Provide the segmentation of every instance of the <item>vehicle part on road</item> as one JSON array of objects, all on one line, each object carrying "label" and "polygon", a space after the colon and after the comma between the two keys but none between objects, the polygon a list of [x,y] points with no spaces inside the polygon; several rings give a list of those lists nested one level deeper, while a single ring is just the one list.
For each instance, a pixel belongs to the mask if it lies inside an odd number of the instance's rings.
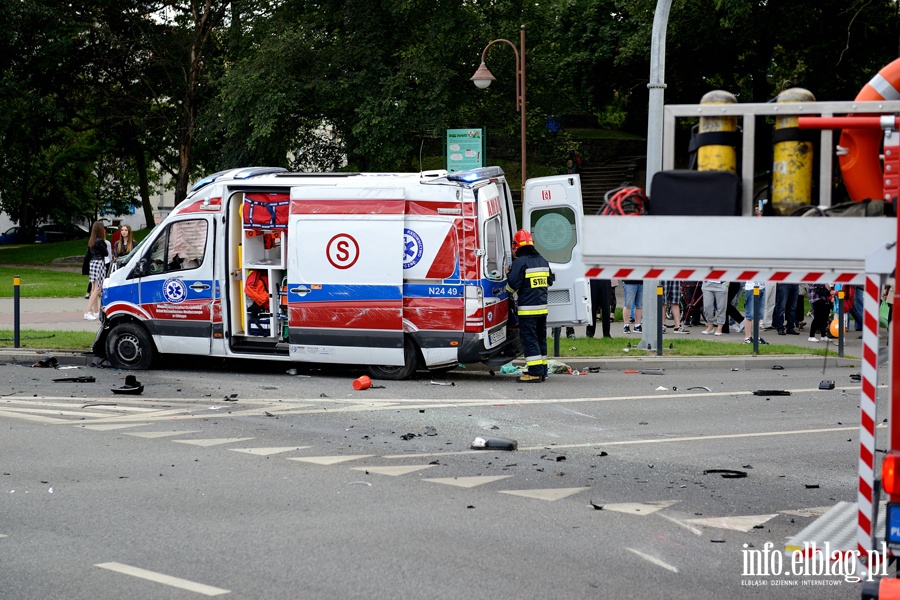
[{"label": "vehicle part on road", "polygon": [[58,360],[52,356],[45,359],[39,361],[33,364],[32,367],[45,368],[58,368]]},{"label": "vehicle part on road", "polygon": [[792,392],[785,390],[757,390],[751,393],[757,396],[790,396]]},{"label": "vehicle part on road", "polygon": [[481,437],[479,436],[474,439],[471,445],[472,449],[487,449],[512,451],[517,450],[517,441],[509,438],[493,437]]},{"label": "vehicle part on road", "polygon": [[57,378],[52,380],[55,382],[65,382],[88,383],[92,383],[97,380],[92,376],[78,376],[80,377]]},{"label": "vehicle part on road", "polygon": [[780,365],[773,365],[772,368],[774,370],[784,370],[784,367]]},{"label": "vehicle part on road", "polygon": [[352,384],[353,389],[358,391],[363,390],[369,389],[371,386],[371,378],[367,376],[363,375],[354,380]]},{"label": "vehicle part on road", "polygon": [[106,355],[113,367],[125,369],[146,370],[152,365],[155,357],[156,349],[150,336],[142,326],[135,323],[124,322],[114,326],[110,331],[106,340]]},{"label": "vehicle part on road", "polygon": [[698,389],[702,389],[708,392],[712,391],[709,387],[705,386],[694,386],[688,388],[687,387],[688,391]]},{"label": "vehicle part on road", "polygon": [[824,390],[830,390],[835,389],[835,382],[832,380],[822,380],[819,385],[818,388]]},{"label": "vehicle part on road", "polygon": [[591,500],[590,503],[592,507],[596,510],[603,510],[604,506],[605,505],[598,504]]},{"label": "vehicle part on road", "polygon": [[647,369],[641,371],[641,374],[656,375],[664,375],[666,370],[662,369]]},{"label": "vehicle part on road", "polygon": [[742,471],[725,469],[709,469],[704,471],[704,475],[711,474],[719,474],[723,478],[745,478],[749,475],[746,471]]},{"label": "vehicle part on road", "polygon": [[116,394],[122,394],[139,395],[144,391],[144,386],[138,381],[134,375],[126,375],[125,385],[119,388],[113,388],[111,391]]},{"label": "vehicle part on road", "polygon": [[443,382],[431,380],[430,385],[447,386],[455,386],[455,382]]}]

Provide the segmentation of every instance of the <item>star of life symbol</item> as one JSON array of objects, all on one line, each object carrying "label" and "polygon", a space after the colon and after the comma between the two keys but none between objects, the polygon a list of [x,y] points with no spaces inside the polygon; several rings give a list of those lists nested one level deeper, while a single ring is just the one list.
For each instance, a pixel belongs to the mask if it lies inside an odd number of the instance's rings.
[{"label": "star of life symbol", "polygon": [[187,287],[181,279],[173,278],[165,281],[163,285],[163,295],[167,302],[175,304],[183,302],[187,297]]},{"label": "star of life symbol", "polygon": [[421,237],[413,230],[406,228],[404,230],[404,244],[403,267],[405,269],[412,268],[421,260],[423,252],[423,245]]}]

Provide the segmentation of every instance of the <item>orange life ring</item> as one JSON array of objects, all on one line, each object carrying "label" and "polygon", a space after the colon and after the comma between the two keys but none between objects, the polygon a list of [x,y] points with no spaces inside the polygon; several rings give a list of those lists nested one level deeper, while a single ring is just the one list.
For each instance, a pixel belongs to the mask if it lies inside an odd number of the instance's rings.
[{"label": "orange life ring", "polygon": [[[847,150],[846,154],[839,156],[839,162],[846,188],[851,199],[858,202],[868,199],[883,199],[883,169],[880,158],[882,149],[883,133],[880,129],[844,129],[841,134],[839,145]],[[854,101],[900,100],[900,58],[881,69],[860,91]]]}]

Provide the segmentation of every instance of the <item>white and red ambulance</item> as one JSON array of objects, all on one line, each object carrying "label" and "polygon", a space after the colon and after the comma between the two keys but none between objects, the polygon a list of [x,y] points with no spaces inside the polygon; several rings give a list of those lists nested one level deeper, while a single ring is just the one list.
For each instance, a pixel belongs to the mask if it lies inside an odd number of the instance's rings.
[{"label": "white and red ambulance", "polygon": [[[518,352],[518,334],[510,326],[505,272],[511,261],[511,239],[517,227],[513,200],[501,168],[491,167],[470,171],[399,174],[297,174],[277,168],[250,168],[217,173],[197,183],[186,198],[131,254],[122,258],[104,284],[102,325],[93,350],[118,368],[147,369],[160,353],[308,362],[365,365],[373,376],[385,379],[407,378],[418,368],[447,369],[462,363],[507,363]],[[590,298],[581,263],[581,196],[578,176],[566,175],[528,181],[522,217],[558,276],[551,294],[550,324],[586,323]]]}]

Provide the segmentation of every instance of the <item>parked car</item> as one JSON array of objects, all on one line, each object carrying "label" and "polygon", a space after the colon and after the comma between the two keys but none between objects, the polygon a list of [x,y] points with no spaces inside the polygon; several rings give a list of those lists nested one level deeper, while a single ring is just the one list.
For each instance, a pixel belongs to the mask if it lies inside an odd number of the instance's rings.
[{"label": "parked car", "polygon": [[0,235],[0,245],[5,245],[29,243],[36,241],[35,237],[29,240],[25,239],[24,229],[19,226],[13,226],[1,234]]},{"label": "parked car", "polygon": [[43,242],[53,242],[80,239],[85,239],[89,237],[89,231],[84,227],[69,223],[71,224],[50,224],[39,226],[39,237],[43,237]]}]

